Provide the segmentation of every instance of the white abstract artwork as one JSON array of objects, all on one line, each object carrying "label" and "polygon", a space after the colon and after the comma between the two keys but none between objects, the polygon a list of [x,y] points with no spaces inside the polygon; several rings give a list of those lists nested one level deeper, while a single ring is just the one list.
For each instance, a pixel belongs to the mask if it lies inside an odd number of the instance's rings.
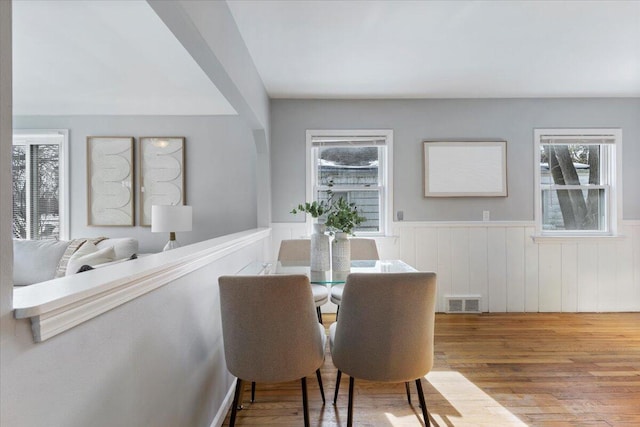
[{"label": "white abstract artwork", "polygon": [[141,203],[140,216],[140,225],[151,226],[151,205],[180,205],[185,204],[185,179],[184,168],[185,160],[184,155],[185,137],[140,137],[140,199]]},{"label": "white abstract artwork", "polygon": [[87,137],[88,208],[88,226],[134,226],[133,169],[133,137]]},{"label": "white abstract artwork", "polygon": [[507,197],[506,145],[506,141],[475,141],[453,142],[436,142],[426,141],[424,145],[424,197]]}]

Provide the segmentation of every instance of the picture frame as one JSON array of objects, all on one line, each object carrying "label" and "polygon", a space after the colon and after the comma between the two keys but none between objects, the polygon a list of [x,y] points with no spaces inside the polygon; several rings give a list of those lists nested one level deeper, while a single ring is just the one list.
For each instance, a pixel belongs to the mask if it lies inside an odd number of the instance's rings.
[{"label": "picture frame", "polygon": [[92,226],[134,226],[134,196],[134,137],[87,136],[87,225]]},{"label": "picture frame", "polygon": [[139,225],[146,226],[151,226],[151,208],[152,204],[161,205],[186,205],[185,188],[185,149],[186,137],[139,137],[139,172],[140,176],[139,189],[140,210],[139,215]]},{"label": "picture frame", "polygon": [[494,140],[496,141],[423,141],[423,171],[424,197],[507,197],[507,182],[506,141]]}]

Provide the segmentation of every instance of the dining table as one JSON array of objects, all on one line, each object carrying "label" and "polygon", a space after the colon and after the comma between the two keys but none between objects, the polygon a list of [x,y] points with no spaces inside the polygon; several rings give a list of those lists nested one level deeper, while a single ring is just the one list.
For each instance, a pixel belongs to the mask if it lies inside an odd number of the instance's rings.
[{"label": "dining table", "polygon": [[344,284],[349,273],[391,273],[414,272],[418,270],[400,260],[351,260],[349,271],[311,271],[309,261],[292,261],[252,262],[240,270],[237,275],[266,275],[289,274],[303,274],[309,277],[311,284],[331,285]]}]

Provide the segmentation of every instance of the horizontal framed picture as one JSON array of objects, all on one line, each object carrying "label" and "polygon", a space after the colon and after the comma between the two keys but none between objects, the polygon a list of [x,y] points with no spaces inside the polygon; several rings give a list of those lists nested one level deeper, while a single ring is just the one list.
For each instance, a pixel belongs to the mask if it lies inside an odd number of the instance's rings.
[{"label": "horizontal framed picture", "polygon": [[134,226],[133,168],[134,154],[133,137],[114,137],[88,136],[87,141],[87,180],[88,226]]},{"label": "horizontal framed picture", "polygon": [[186,204],[185,195],[185,137],[139,137],[139,162],[140,184],[139,194],[140,202],[140,226],[151,226],[151,205],[181,205]]},{"label": "horizontal framed picture", "polygon": [[506,141],[424,141],[424,197],[507,197]]}]

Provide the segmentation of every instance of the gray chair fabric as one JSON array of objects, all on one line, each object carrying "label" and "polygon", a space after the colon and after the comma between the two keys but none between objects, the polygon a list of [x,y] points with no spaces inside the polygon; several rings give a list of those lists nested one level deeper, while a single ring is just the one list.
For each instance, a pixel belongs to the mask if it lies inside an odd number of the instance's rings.
[{"label": "gray chair fabric", "polygon": [[311,249],[310,239],[293,239],[291,240],[282,240],[280,246],[278,257],[278,261],[293,261],[310,262],[310,247]]},{"label": "gray chair fabric", "polygon": [[220,300],[225,359],[228,369],[238,380],[232,412],[234,422],[242,381],[261,382],[281,382],[301,379],[303,383],[303,401],[305,408],[305,425],[308,425],[308,414],[306,400],[306,376],[316,373],[319,378],[319,369],[323,362],[326,337],[323,327],[317,321],[309,280],[305,275],[280,275],[276,276],[223,276],[219,278]]},{"label": "gray chair fabric", "polygon": [[[351,260],[379,260],[379,256],[375,239],[355,238],[350,239],[351,251]],[[331,302],[339,306],[341,302],[344,288],[344,284],[340,284],[331,286],[330,298]]]},{"label": "gray chair fabric", "polygon": [[[339,321],[330,326],[330,344],[333,362],[340,376],[342,372],[350,376],[350,405],[351,409],[353,378],[385,382],[403,382],[416,381],[421,404],[424,398],[419,380],[432,369],[434,353],[433,342],[435,317],[436,273],[413,272],[409,273],[377,273],[373,274],[353,273],[348,276],[341,304]],[[425,423],[429,424],[426,404],[422,404]],[[339,378],[335,386],[338,396]],[[352,419],[351,410],[348,419]]]},{"label": "gray chair fabric", "polygon": [[[278,256],[278,261],[298,262],[309,265],[310,259],[310,247],[311,249],[310,239],[293,239],[291,240],[283,240],[281,243]],[[312,284],[311,286],[315,304],[317,308],[317,314],[320,322],[322,322],[319,307],[325,304],[329,299],[329,292],[326,285]]]}]

